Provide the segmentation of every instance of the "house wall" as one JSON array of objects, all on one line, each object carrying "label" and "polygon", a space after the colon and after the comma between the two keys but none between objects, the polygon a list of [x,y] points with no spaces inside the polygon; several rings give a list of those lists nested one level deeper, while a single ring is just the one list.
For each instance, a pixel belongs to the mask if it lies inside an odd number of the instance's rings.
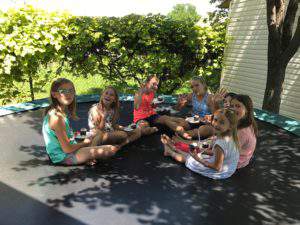
[{"label": "house wall", "polygon": [[[224,64],[221,81],[221,86],[226,88],[230,91],[242,94],[247,94],[252,98],[255,108],[261,109],[262,107],[267,74],[267,59],[268,37],[268,32],[266,14],[266,0],[233,0],[231,2],[229,15],[230,21],[227,32],[229,43],[225,51]],[[280,114],[286,116],[300,120],[300,49],[292,59],[289,64],[286,71],[286,76],[282,98]],[[300,10],[298,10],[298,15],[300,14]]]}]

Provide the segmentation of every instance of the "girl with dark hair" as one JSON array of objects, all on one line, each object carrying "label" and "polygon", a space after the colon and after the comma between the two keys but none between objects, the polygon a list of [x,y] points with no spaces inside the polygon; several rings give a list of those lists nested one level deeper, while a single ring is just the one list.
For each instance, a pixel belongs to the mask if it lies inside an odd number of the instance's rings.
[{"label": "girl with dark hair", "polygon": [[73,84],[70,80],[63,78],[59,78],[52,83],[50,91],[50,98],[51,102],[49,107],[45,111],[42,130],[47,152],[51,161],[55,164],[66,165],[76,165],[90,162],[98,159],[102,159],[110,157],[116,153],[119,149],[119,146],[106,145],[102,146],[95,146],[91,147],[91,139],[89,138],[84,139],[81,143],[77,143],[74,137],[74,135],[69,123],[68,114],[74,119],[77,119],[76,112],[75,88]]},{"label": "girl with dark hair", "polygon": [[229,108],[230,106],[230,105],[232,98],[233,98],[238,94],[236,94],[232,92],[228,92],[230,93],[226,93],[224,97],[224,102],[223,100],[224,105],[223,103],[224,108]]},{"label": "girl with dark hair", "polygon": [[258,131],[257,125],[254,117],[253,104],[251,98],[247,95],[237,95],[232,98],[231,103],[231,107],[236,113],[238,120],[238,134],[240,149],[240,157],[238,165],[238,168],[241,168],[247,166],[254,153],[257,141]]}]

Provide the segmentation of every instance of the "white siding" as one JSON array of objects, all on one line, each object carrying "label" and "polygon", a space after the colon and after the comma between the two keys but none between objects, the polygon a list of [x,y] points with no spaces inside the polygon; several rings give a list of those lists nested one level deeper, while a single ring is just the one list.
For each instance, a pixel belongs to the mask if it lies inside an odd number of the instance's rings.
[{"label": "white siding", "polygon": [[[224,63],[224,67],[222,73],[221,85],[230,91],[251,96],[255,107],[261,109],[263,101],[264,92],[266,83],[267,69],[268,29],[266,19],[266,0],[232,0],[229,14],[230,22],[227,32],[229,43],[225,52]],[[282,97],[282,101],[280,110],[280,114],[293,118],[300,119],[300,49],[290,62],[287,68]],[[298,15],[300,14],[300,10],[298,10]]]}]

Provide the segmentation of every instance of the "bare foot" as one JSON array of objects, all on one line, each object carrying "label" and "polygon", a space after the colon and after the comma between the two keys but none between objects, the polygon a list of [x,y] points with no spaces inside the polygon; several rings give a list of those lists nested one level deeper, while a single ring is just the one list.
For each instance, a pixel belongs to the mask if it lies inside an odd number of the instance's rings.
[{"label": "bare foot", "polygon": [[168,146],[165,145],[164,148],[164,156],[171,156],[171,152]]},{"label": "bare foot", "polygon": [[181,126],[177,126],[176,129],[177,132],[184,132],[184,128]]},{"label": "bare foot", "polygon": [[154,133],[158,131],[158,128],[156,127],[143,127],[142,129],[141,127],[142,134],[145,135],[149,135]]}]

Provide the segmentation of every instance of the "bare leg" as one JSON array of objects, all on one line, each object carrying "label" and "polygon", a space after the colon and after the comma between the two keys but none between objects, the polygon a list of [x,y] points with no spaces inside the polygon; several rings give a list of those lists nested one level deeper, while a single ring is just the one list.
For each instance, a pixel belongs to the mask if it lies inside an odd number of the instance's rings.
[{"label": "bare leg", "polygon": [[179,150],[177,150],[172,142],[172,140],[166,135],[161,135],[161,140],[164,145],[164,155],[166,156],[170,156],[176,160],[176,161],[184,163],[188,154]]},{"label": "bare leg", "polygon": [[82,164],[90,161],[96,159],[106,159],[112,157],[120,148],[119,146],[105,145],[101,146],[85,147],[79,149],[76,153],[76,156],[78,164]]},{"label": "bare leg", "polygon": [[205,137],[205,138],[213,136],[215,132],[214,128],[210,125],[203,125],[201,126],[197,129],[190,130],[188,133],[193,137],[198,137],[198,135],[199,133],[201,137]]},{"label": "bare leg", "polygon": [[172,131],[176,132],[181,136],[186,139],[190,139],[192,138],[185,130],[183,126],[178,125],[178,124],[172,117],[166,116],[161,116],[155,121],[158,123],[165,125],[171,129]]},{"label": "bare leg", "polygon": [[158,128],[156,127],[150,127],[149,123],[146,121],[140,121],[137,125],[139,126],[137,127],[141,129],[141,133],[142,137],[144,135],[149,135],[154,133],[158,131]]},{"label": "bare leg", "polygon": [[183,130],[189,130],[190,128],[189,124],[184,118],[178,117],[169,117],[171,120],[180,126],[181,126],[185,129]]},{"label": "bare leg", "polygon": [[132,142],[140,138],[142,134],[141,128],[137,128],[133,130],[134,131],[127,132],[128,138],[127,136],[128,143]]}]

